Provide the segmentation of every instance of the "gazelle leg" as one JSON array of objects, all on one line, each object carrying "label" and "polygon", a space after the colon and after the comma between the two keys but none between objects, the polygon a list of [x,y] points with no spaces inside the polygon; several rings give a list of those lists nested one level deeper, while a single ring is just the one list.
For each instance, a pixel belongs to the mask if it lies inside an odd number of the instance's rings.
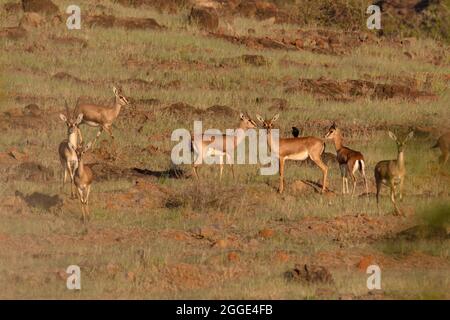
[{"label": "gazelle leg", "polygon": [[364,168],[363,168],[361,172],[363,177],[365,186],[366,194],[368,197],[369,193],[368,188],[368,184]]},{"label": "gazelle leg", "polygon": [[80,200],[82,212],[82,221],[85,222],[85,210],[83,201],[83,197],[82,190],[79,188],[77,188],[77,192],[79,200]]},{"label": "gazelle leg", "polygon": [[66,183],[67,177],[67,167],[64,167],[63,177],[62,182],[62,186],[61,188],[64,192],[65,181]]},{"label": "gazelle leg", "polygon": [[280,158],[279,161],[279,175],[280,173],[279,187],[278,192],[281,193],[283,192],[284,188],[284,170],[285,160],[284,158]]},{"label": "gazelle leg", "polygon": [[105,125],[104,128],[113,140],[115,139],[114,134],[113,136],[111,125]]},{"label": "gazelle leg", "polygon": [[73,171],[71,166],[69,162],[67,165],[67,167],[70,175],[71,185],[71,197],[73,200],[76,196],[75,197],[75,192],[74,187],[75,189],[74,182],[74,171]]},{"label": "gazelle leg", "polygon": [[379,197],[381,189],[381,183],[377,181],[376,182],[376,195],[377,209],[379,214],[380,212],[379,201]]},{"label": "gazelle leg", "polygon": [[390,188],[391,186],[391,201],[393,204],[395,211],[397,214],[401,214],[401,212],[397,205],[396,200],[396,195],[395,197],[396,192],[395,188],[395,184],[391,183]]},{"label": "gazelle leg", "polygon": [[404,180],[404,176],[400,179],[399,186],[399,198],[401,202],[403,199],[403,190]]},{"label": "gazelle leg", "polygon": [[89,221],[91,217],[90,216],[89,200],[90,190],[91,186],[89,184],[86,189],[85,199],[84,199],[85,204],[85,208],[87,212],[87,217]]},{"label": "gazelle leg", "polygon": [[345,180],[346,180],[345,176],[342,176],[342,193],[344,196],[345,192]]},{"label": "gazelle leg", "polygon": [[327,180],[328,167],[325,165],[320,157],[321,156],[314,156],[310,155],[311,160],[322,170],[323,174],[323,181],[322,192],[325,192],[326,188]]}]

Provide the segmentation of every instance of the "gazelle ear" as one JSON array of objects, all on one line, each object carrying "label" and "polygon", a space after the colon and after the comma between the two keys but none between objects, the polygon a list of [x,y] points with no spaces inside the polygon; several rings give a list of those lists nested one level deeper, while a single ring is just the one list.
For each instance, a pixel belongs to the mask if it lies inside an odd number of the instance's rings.
[{"label": "gazelle ear", "polygon": [[67,122],[67,117],[63,114],[59,114],[60,119],[64,122]]},{"label": "gazelle ear", "polygon": [[279,117],[279,114],[275,114],[271,120],[271,122],[275,122]]},{"label": "gazelle ear", "polygon": [[264,123],[264,119],[258,114],[256,114],[256,118],[259,122]]},{"label": "gazelle ear", "polygon": [[84,115],[81,113],[80,113],[77,118],[76,123],[76,125],[78,125],[82,122],[83,118]]},{"label": "gazelle ear", "polygon": [[411,131],[407,136],[404,141],[404,143],[409,140],[414,136],[414,131]]},{"label": "gazelle ear", "polygon": [[240,115],[240,119],[244,120],[245,118],[244,112],[243,114],[241,111]]},{"label": "gazelle ear", "polygon": [[397,137],[396,136],[393,132],[389,131],[388,133],[391,139],[395,140],[393,141],[398,141]]},{"label": "gazelle ear", "polygon": [[85,146],[84,151],[85,151],[89,150],[92,146],[92,141],[90,142]]},{"label": "gazelle ear", "polygon": [[119,94],[118,90],[114,85],[113,87],[113,92],[117,97]]}]

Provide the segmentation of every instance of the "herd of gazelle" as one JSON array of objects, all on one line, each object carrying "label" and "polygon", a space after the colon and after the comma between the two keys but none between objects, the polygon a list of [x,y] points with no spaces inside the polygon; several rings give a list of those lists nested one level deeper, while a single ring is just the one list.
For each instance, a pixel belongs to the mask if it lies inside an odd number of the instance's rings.
[{"label": "herd of gazelle", "polygon": [[[113,92],[115,96],[115,104],[112,106],[89,104],[79,104],[72,115],[77,115],[75,120],[72,119],[66,102],[66,111],[67,115],[60,114],[61,120],[65,122],[67,126],[67,138],[60,143],[59,148],[59,155],[63,171],[63,188],[68,176],[66,175],[70,174],[71,184],[71,194],[74,198],[74,187],[77,191],[77,195],[82,207],[82,218],[84,222],[90,217],[89,204],[89,196],[94,176],[92,170],[83,163],[83,156],[93,145],[104,129],[114,140],[112,129],[112,124],[118,116],[122,106],[129,105],[129,101],[113,86]],[[82,124],[86,124],[93,127],[99,127],[99,131],[93,141],[85,145],[82,139],[81,131],[78,127]]]},{"label": "herd of gazelle", "polygon": [[[71,196],[75,198],[75,188],[82,207],[82,219],[84,223],[90,216],[89,205],[89,196],[94,176],[92,170],[83,163],[83,156],[93,145],[104,129],[114,139],[112,131],[112,124],[118,116],[122,107],[130,104],[128,100],[113,86],[113,92],[115,96],[115,104],[111,106],[88,104],[78,104],[71,118],[66,102],[66,108],[67,116],[60,113],[60,119],[67,124],[67,138],[60,143],[59,148],[60,161],[63,168],[63,188],[69,174],[71,181]],[[325,149],[325,143],[323,139],[311,136],[305,137],[299,137],[299,130],[293,126],[293,137],[279,138],[277,156],[279,164],[279,194],[284,191],[284,182],[285,160],[303,161],[309,158],[319,167],[323,174],[322,192],[326,192],[328,169],[321,157]],[[400,212],[396,202],[396,195],[398,191],[401,201],[404,181],[406,172],[404,154],[405,143],[413,137],[413,132],[409,133],[404,140],[399,140],[395,134],[389,131],[389,135],[397,144],[397,158],[393,160],[384,160],[377,163],[374,172],[375,177],[377,206],[379,205],[379,196],[382,184],[387,185],[390,189],[390,196],[396,212]],[[342,194],[350,193],[348,185],[348,177],[352,179],[352,197],[355,193],[356,185],[356,178],[355,174],[358,170],[364,181],[366,194],[369,195],[367,180],[365,172],[365,161],[362,153],[351,149],[343,145],[343,138],[340,130],[334,122],[325,135],[325,139],[333,141],[336,151],[336,159],[339,165],[342,179]],[[197,141],[192,136],[191,150],[194,155],[193,174],[199,180],[198,170],[199,162],[195,158],[213,154],[221,156],[220,169],[220,180],[222,177],[225,159],[234,157],[234,151],[244,138],[240,136],[222,136],[222,141],[215,143],[215,136],[203,137]],[[450,133],[446,133],[439,138],[434,148],[440,148],[442,154],[439,159],[441,163],[445,164],[449,158],[450,142]],[[256,116],[263,129],[267,130],[267,141],[269,148],[273,143],[272,130],[280,115],[276,114],[269,120],[257,115]],[[83,142],[80,127],[81,123],[100,128],[93,141],[85,145]],[[246,114],[241,113],[239,128],[245,131],[249,129],[257,128],[257,124]],[[233,164],[231,167],[233,178],[235,177]]]}]

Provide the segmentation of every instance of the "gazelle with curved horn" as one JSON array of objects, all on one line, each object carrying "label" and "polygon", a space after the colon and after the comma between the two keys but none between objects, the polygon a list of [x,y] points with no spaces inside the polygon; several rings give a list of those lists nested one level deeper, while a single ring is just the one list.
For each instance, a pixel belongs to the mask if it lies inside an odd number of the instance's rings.
[{"label": "gazelle with curved horn", "polygon": [[[240,134],[230,135],[222,134],[221,139],[216,139],[216,135],[208,135],[202,134],[202,137],[192,137],[191,146],[191,151],[194,155],[194,161],[192,166],[194,175],[199,180],[198,167],[206,156],[216,155],[221,157],[219,178],[221,181],[224,166],[225,158],[230,159],[234,158],[234,151],[239,144],[245,139],[245,135]],[[246,114],[240,113],[239,129],[241,129],[245,132],[249,129],[256,128],[257,124]],[[233,178],[235,178],[234,165],[230,163]]]},{"label": "gazelle with curved horn", "polygon": [[74,177],[74,183],[77,190],[79,200],[80,200],[82,211],[82,218],[83,222],[90,218],[89,198],[91,187],[94,177],[92,170],[88,166],[84,164],[83,156],[92,146],[92,142],[89,142],[87,145],[81,144],[75,149],[78,161],[78,166],[75,172]]},{"label": "gazelle with curved horn", "polygon": [[396,203],[396,193],[397,185],[399,188],[400,201],[402,199],[403,187],[406,170],[404,156],[404,150],[406,142],[412,138],[414,132],[412,131],[408,134],[404,140],[400,141],[395,134],[390,131],[388,131],[390,138],[396,142],[398,154],[396,160],[384,160],[377,163],[374,172],[377,192],[376,195],[378,210],[379,208],[379,195],[382,184],[384,184],[390,187],[391,200],[397,213],[401,213]]},{"label": "gazelle with curved horn", "polygon": [[356,187],[356,180],[355,173],[358,169],[364,180],[366,194],[368,194],[368,186],[366,177],[365,172],[365,162],[363,154],[361,152],[353,150],[343,145],[342,140],[342,136],[341,131],[334,122],[329,129],[325,136],[326,139],[333,140],[335,147],[337,156],[337,160],[340,168],[342,180],[342,194],[349,193],[348,184],[348,176],[350,176],[352,180],[353,185],[352,190],[352,196],[354,195]]},{"label": "gazelle with curved horn", "polygon": [[65,100],[65,104],[67,116],[61,113],[59,116],[62,121],[67,125],[67,138],[62,141],[59,145],[58,151],[61,164],[63,171],[63,176],[62,189],[64,189],[64,186],[67,179],[67,175],[69,174],[71,182],[71,197],[74,198],[75,197],[74,186],[74,173],[78,166],[78,159],[75,151],[79,144],[82,143],[82,136],[80,131],[79,126],[83,118],[83,114],[79,114],[76,120],[68,118],[69,116],[67,103]]},{"label": "gazelle with curved horn", "polygon": [[[286,160],[290,160],[305,161],[308,157],[323,171],[323,178],[322,193],[326,190],[328,167],[322,161],[321,156],[325,148],[325,144],[322,139],[310,136],[307,137],[280,138],[278,144],[278,154],[276,154],[279,160],[279,169],[280,179],[278,192],[282,193],[284,189],[284,169]],[[266,120],[259,115],[256,115],[257,120],[262,124],[263,128],[267,130],[267,137],[268,143],[271,148],[274,143],[272,135],[273,124],[279,117],[278,113],[269,120]]]},{"label": "gazelle with curved horn", "polygon": [[113,87],[113,92],[115,96],[115,103],[113,106],[109,106],[90,104],[82,104],[77,106],[75,110],[75,114],[82,113],[83,115],[83,121],[81,122],[93,127],[101,127],[95,138],[93,142],[94,143],[103,131],[106,130],[113,140],[114,136],[112,132],[112,125],[118,116],[120,112],[122,107],[130,104],[126,97],[115,87]]}]

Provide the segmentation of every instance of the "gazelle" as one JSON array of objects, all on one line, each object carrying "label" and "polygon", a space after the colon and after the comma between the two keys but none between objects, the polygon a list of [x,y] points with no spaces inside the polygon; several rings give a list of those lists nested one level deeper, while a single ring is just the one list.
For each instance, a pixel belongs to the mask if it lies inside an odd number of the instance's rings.
[{"label": "gazelle", "polygon": [[[323,171],[323,180],[322,193],[326,190],[328,168],[321,159],[321,155],[325,148],[325,142],[320,138],[308,136],[310,137],[286,138],[280,138],[278,146],[278,154],[276,154],[279,160],[279,169],[280,179],[278,192],[282,193],[284,189],[284,168],[286,160],[290,160],[305,161],[308,157]],[[274,126],[273,123],[279,118],[279,114],[277,114],[270,120],[266,120],[259,115],[256,115],[257,119],[267,131],[268,143],[269,147],[272,148],[273,144],[272,130]]]},{"label": "gazelle", "polygon": [[126,97],[122,95],[116,87],[113,87],[113,92],[115,96],[115,103],[113,107],[109,106],[90,104],[81,104],[76,107],[76,114],[81,113],[83,114],[83,121],[81,122],[93,127],[100,127],[99,131],[96,136],[93,142],[93,144],[103,131],[106,130],[113,140],[114,136],[112,132],[112,125],[115,120],[118,116],[122,107],[130,104]]},{"label": "gazelle", "polygon": [[[215,155],[221,155],[220,168],[220,172],[219,179],[221,180],[222,177],[225,158],[229,160],[234,159],[234,151],[239,144],[245,139],[245,135],[234,135],[232,136],[223,134],[221,139],[216,140],[216,136],[212,135],[208,136],[203,134],[201,137],[192,137],[191,150],[194,154],[193,171],[196,178],[199,179],[198,172],[198,168],[199,164],[198,157],[201,157],[202,163],[206,156]],[[247,115],[240,113],[240,120],[238,129],[242,129],[244,132],[250,129],[257,127],[256,123]],[[230,163],[233,178],[235,178],[234,165]],[[227,149],[227,145],[231,145],[231,148]]]},{"label": "gazelle", "polygon": [[442,164],[446,164],[449,158],[450,146],[450,132],[447,132],[440,136],[436,143],[432,148],[435,148],[439,147],[442,153],[440,157],[439,158],[439,162]]},{"label": "gazelle", "polygon": [[92,142],[90,142],[86,145],[80,144],[76,149],[73,145],[72,147],[75,148],[78,161],[78,166],[75,172],[74,177],[74,183],[78,193],[78,197],[81,203],[82,213],[82,218],[83,222],[86,222],[86,216],[89,220],[90,216],[89,203],[89,196],[91,188],[92,183],[94,178],[92,170],[88,166],[84,164],[83,155],[92,147]]},{"label": "gazelle", "polygon": [[414,131],[410,132],[403,141],[400,141],[395,134],[389,131],[389,137],[396,142],[398,154],[396,160],[384,160],[377,163],[374,171],[377,193],[376,192],[377,206],[379,210],[379,194],[381,189],[381,185],[384,184],[390,187],[391,200],[397,213],[401,213],[396,203],[396,189],[399,185],[399,189],[400,201],[402,198],[404,179],[406,172],[404,156],[404,150],[406,142],[413,137]]},{"label": "gazelle", "polygon": [[348,182],[348,176],[350,176],[352,180],[353,184],[352,191],[352,196],[354,195],[356,187],[356,181],[355,172],[359,170],[364,180],[366,194],[368,194],[368,186],[366,177],[365,172],[365,162],[363,154],[361,152],[353,150],[343,145],[342,140],[342,136],[341,131],[334,122],[329,129],[325,136],[326,139],[333,140],[335,147],[337,156],[337,160],[340,168],[342,180],[342,194],[349,193]]},{"label": "gazelle", "polygon": [[[78,159],[76,153],[76,149],[82,141],[82,136],[80,131],[79,126],[83,118],[83,114],[79,114],[76,120],[68,119],[66,115],[60,113],[59,117],[67,126],[67,139],[64,139],[59,145],[58,151],[60,160],[63,170],[63,175],[62,188],[63,190],[67,179],[68,174],[70,175],[71,185],[71,197],[74,198],[75,197],[74,186],[74,173],[78,166]],[[66,110],[68,109],[66,102]]]}]

